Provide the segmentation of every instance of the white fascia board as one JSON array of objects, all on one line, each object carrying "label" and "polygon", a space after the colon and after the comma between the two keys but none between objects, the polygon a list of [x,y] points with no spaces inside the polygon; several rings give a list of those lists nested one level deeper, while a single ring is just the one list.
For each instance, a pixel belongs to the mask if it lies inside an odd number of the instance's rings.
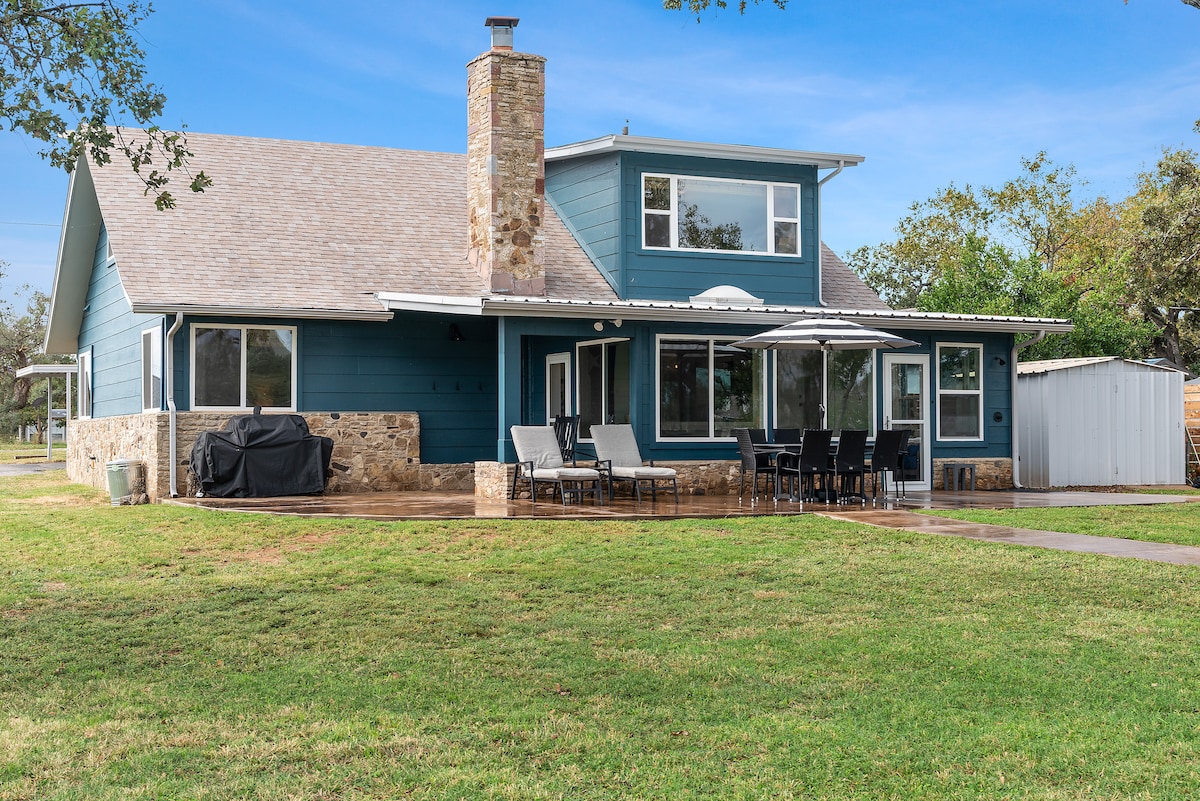
[{"label": "white fascia board", "polygon": [[267,307],[255,307],[143,304],[132,304],[132,311],[137,314],[150,314],[173,315],[179,313],[194,317],[257,317],[279,319],[343,320],[354,321],[385,322],[392,319],[394,315],[391,310],[372,311],[329,309]]},{"label": "white fascia board", "polygon": [[546,162],[585,155],[623,151],[775,163],[813,165],[821,169],[830,169],[842,166],[854,166],[863,162],[865,157],[858,155],[803,151],[745,145],[693,142],[662,138],[621,135],[610,135],[595,139],[546,149],[544,155]]},{"label": "white fascia board", "polygon": [[50,376],[73,374],[77,373],[78,369],[78,364],[70,363],[72,364],[37,364],[27,366],[16,371],[14,375],[18,378],[49,375]]},{"label": "white fascia board", "polygon": [[776,306],[738,306],[647,301],[570,301],[557,299],[506,296],[482,299],[482,313],[487,316],[581,318],[603,319],[614,318],[659,322],[782,325],[805,317],[826,316],[903,329],[1009,333],[1042,329],[1048,333],[1064,333],[1073,330],[1073,323],[1061,319],[988,316],[871,310],[843,310],[824,308]]},{"label": "white fascia board", "polygon": [[63,221],[48,311],[44,349],[47,354],[75,354],[78,344],[78,338],[101,221],[101,215],[86,158],[80,159],[69,181]]},{"label": "white fascia board", "polygon": [[484,298],[476,296],[444,296],[413,293],[379,292],[376,297],[386,309],[394,311],[421,311],[446,314],[469,315],[481,316]]}]

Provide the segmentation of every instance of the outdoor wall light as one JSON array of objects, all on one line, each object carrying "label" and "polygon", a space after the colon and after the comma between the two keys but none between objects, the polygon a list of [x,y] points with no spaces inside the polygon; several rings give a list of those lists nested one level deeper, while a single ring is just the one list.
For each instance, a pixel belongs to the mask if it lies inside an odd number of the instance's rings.
[{"label": "outdoor wall light", "polygon": [[623,319],[614,319],[609,321],[614,327],[619,329],[623,323]]},{"label": "outdoor wall light", "polygon": [[602,321],[596,321],[593,325],[594,330],[598,332],[602,331],[604,326]]},{"label": "outdoor wall light", "polygon": [[1006,360],[1000,356],[995,356],[994,361],[996,365],[1002,367],[1007,364]]},{"label": "outdoor wall light", "polygon": [[452,341],[459,342],[464,341],[465,338],[456,323],[451,323],[448,332],[448,338]]}]

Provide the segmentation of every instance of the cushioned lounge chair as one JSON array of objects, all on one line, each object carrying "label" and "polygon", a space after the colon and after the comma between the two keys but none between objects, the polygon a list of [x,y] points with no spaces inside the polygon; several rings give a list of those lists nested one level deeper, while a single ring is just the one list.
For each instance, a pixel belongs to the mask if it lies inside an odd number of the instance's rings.
[{"label": "cushioned lounge chair", "polygon": [[677,474],[674,469],[654,466],[652,460],[648,466],[643,461],[631,425],[626,424],[592,425],[591,434],[598,458],[603,470],[609,474],[609,494],[611,500],[614,481],[632,481],[636,500],[640,502],[643,482],[648,483],[652,498],[656,498],[657,482],[670,482],[677,503],[678,501]]},{"label": "cushioned lounge chair", "polygon": [[581,499],[585,494],[592,493],[598,503],[603,503],[600,472],[593,468],[580,468],[573,463],[569,465],[563,460],[558,439],[550,426],[511,426],[511,434],[518,461],[510,491],[510,498],[515,498],[519,480],[529,480],[532,501],[536,503],[538,484],[552,484],[565,505],[568,493]]}]

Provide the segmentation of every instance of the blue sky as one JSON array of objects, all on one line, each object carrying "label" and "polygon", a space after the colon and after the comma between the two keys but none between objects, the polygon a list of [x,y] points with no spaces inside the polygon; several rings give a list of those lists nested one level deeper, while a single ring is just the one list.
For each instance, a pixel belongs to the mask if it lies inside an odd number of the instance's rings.
[{"label": "blue sky", "polygon": [[[887,240],[910,204],[949,184],[995,185],[1017,174],[1020,158],[1045,150],[1056,163],[1073,163],[1092,193],[1124,198],[1138,172],[1152,166],[1164,146],[1200,148],[1192,123],[1200,116],[1200,14],[1177,0],[976,0],[965,2],[791,0],[786,12],[767,6],[706,14],[700,25],[685,13],[662,11],[660,0],[473,0],[331,3],[325,0],[161,0],[141,31],[151,74],[170,98],[163,127],[185,123],[191,131],[458,152],[465,151],[465,63],[488,47],[487,15],[520,16],[515,47],[547,57],[547,145],[552,146],[619,132],[628,118],[631,134],[864,155],[867,161],[826,184],[822,238],[840,253]],[[0,287],[6,297],[20,283],[50,289],[68,178],[38,159],[36,143],[0,130],[0,259],[10,265]]]}]

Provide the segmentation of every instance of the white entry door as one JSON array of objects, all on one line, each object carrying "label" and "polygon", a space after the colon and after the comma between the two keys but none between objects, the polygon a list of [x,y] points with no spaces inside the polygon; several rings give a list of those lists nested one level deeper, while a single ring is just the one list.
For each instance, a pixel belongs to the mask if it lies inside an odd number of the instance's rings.
[{"label": "white entry door", "polygon": [[547,424],[555,417],[565,416],[572,413],[571,385],[570,376],[570,353],[556,353],[547,355],[546,364],[546,408]]},{"label": "white entry door", "polygon": [[929,373],[930,357],[926,354],[900,354],[884,353],[883,358],[883,428],[910,431],[909,455],[905,460],[904,478],[910,490],[931,490],[931,464],[929,427]]}]

